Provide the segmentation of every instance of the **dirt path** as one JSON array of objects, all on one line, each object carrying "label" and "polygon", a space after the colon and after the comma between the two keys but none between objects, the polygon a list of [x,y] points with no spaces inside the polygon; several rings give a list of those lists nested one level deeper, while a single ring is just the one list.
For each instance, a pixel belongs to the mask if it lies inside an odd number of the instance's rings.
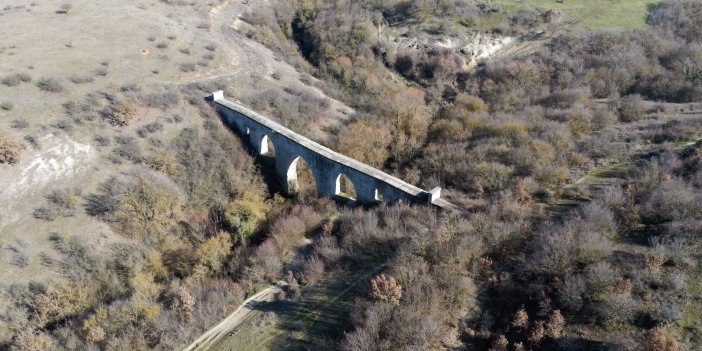
[{"label": "dirt path", "polygon": [[255,311],[257,306],[262,303],[273,301],[278,293],[282,292],[285,282],[278,282],[277,284],[269,287],[248,298],[233,312],[218,324],[204,333],[195,341],[182,350],[185,351],[197,351],[206,350],[217,342],[230,331],[239,326],[251,313]]},{"label": "dirt path", "polygon": [[[333,313],[337,312],[337,302],[348,294],[360,284],[383,270],[387,266],[389,262],[385,262],[373,267],[364,274],[359,277],[348,284],[343,290],[328,297],[329,299],[324,303],[318,305],[313,309],[299,314],[296,319],[303,322],[306,330],[311,330],[314,328],[314,324],[323,319],[329,313]],[[253,348],[252,350],[259,350],[267,344],[286,333],[286,330],[279,330],[268,337]],[[284,348],[290,348],[289,343]]]},{"label": "dirt path", "polygon": [[[258,306],[274,301],[277,294],[283,291],[286,284],[284,282],[280,282],[275,285],[265,289],[249,298],[235,311],[215,326],[210,329],[203,334],[195,341],[182,350],[185,351],[204,351],[209,349],[225,338],[228,334],[240,326],[249,317],[258,310]],[[324,303],[317,304],[314,309],[301,309],[295,317],[295,320],[304,322],[306,326],[310,327],[319,320],[324,317],[326,310],[333,306],[336,306],[337,302],[360,284],[386,267],[387,262],[377,265],[352,281],[348,282],[343,290],[339,291],[328,297]],[[253,350],[261,349],[265,345],[286,332],[281,330],[275,332],[271,335],[256,345]]]}]

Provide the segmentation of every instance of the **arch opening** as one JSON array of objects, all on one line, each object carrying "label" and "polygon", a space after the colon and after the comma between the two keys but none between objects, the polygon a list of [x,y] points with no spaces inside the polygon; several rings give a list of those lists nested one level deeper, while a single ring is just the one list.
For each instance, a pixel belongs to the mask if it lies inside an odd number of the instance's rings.
[{"label": "arch opening", "polygon": [[260,155],[262,155],[267,156],[273,158],[275,157],[275,149],[274,145],[271,140],[271,138],[267,135],[263,135],[260,142]]},{"label": "arch opening", "polygon": [[383,194],[376,188],[374,191],[374,197],[375,201],[380,202],[384,202],[385,200]]},{"label": "arch opening", "polygon": [[318,196],[317,183],[315,177],[304,158],[298,156],[293,160],[288,169],[287,174],[287,181],[289,192],[293,195],[303,198],[312,198]]},{"label": "arch opening", "polygon": [[357,196],[356,190],[354,185],[350,178],[343,173],[341,173],[336,177],[335,195],[346,198],[352,200],[356,200]]}]

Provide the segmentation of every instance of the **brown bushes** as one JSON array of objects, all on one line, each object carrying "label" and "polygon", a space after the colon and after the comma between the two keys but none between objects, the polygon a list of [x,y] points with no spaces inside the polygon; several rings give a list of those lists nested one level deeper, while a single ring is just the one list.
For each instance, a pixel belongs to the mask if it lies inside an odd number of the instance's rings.
[{"label": "brown bushes", "polygon": [[50,351],[55,349],[56,345],[55,340],[45,333],[43,332],[25,331],[17,336],[14,342],[12,350],[21,351]]},{"label": "brown bushes", "polygon": [[103,116],[108,119],[111,124],[119,126],[125,126],[129,124],[129,122],[135,118],[138,110],[136,103],[132,100],[127,99],[127,100],[118,101],[114,103],[107,108],[103,112]]},{"label": "brown bushes", "polygon": [[70,217],[74,215],[76,211],[76,207],[80,200],[81,191],[79,188],[67,189],[52,190],[46,197],[48,205],[34,210],[34,217],[47,220],[53,220],[58,216]]},{"label": "brown bushes", "polygon": [[370,294],[372,299],[379,301],[386,302],[391,304],[398,305],[402,296],[402,288],[392,276],[386,276],[385,274],[381,274],[371,279],[371,290]]},{"label": "brown bushes", "polygon": [[56,79],[52,77],[43,77],[38,80],[36,84],[40,90],[49,92],[54,93],[59,93],[65,91],[65,87]]},{"label": "brown bushes", "polygon": [[0,134],[0,164],[5,163],[11,164],[18,163],[20,160],[21,152],[26,148],[23,144],[10,138],[10,137]]},{"label": "brown bushes", "polygon": [[373,125],[367,122],[355,122],[343,129],[338,136],[337,147],[337,151],[343,154],[365,163],[369,164],[375,167],[382,167],[389,156],[389,148],[391,141],[390,130],[382,126]]},{"label": "brown bushes", "polygon": [[647,350],[654,351],[677,351],[679,348],[679,344],[677,340],[671,336],[669,331],[666,326],[659,326],[652,329],[647,333],[646,338],[646,346]]},{"label": "brown bushes", "polygon": [[642,105],[641,95],[635,94],[633,95],[629,95],[624,98],[620,101],[618,110],[619,116],[620,121],[625,122],[632,122],[637,121],[643,118],[645,111]]},{"label": "brown bushes", "polygon": [[24,73],[15,73],[17,74],[12,74],[4,77],[0,79],[0,83],[9,87],[12,87],[17,86],[21,83],[24,82],[26,83],[31,82],[31,77],[28,75]]}]

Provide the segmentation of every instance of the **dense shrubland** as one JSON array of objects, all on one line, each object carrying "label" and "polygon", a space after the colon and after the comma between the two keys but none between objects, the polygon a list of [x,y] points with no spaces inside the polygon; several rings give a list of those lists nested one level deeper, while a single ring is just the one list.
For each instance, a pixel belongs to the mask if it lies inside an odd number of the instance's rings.
[{"label": "dense shrubland", "polygon": [[[453,348],[463,344],[473,349],[516,350],[591,348],[671,350],[699,344],[699,330],[689,327],[695,307],[690,307],[690,275],[696,275],[694,248],[698,246],[696,215],[699,199],[699,145],[643,163],[627,184],[588,195],[593,200],[555,219],[542,211],[543,205],[571,195],[564,187],[597,166],[634,156],[639,144],[657,144],[666,149],[672,143],[699,139],[700,122],[694,119],[668,120],[666,116],[683,111],[676,104],[701,100],[698,1],[670,1],[651,7],[648,30],[557,33],[545,47],[529,54],[490,61],[469,72],[461,55],[450,49],[417,50],[395,46],[383,39],[377,28],[412,23],[433,34],[456,31],[451,25],[439,25],[442,16],[431,13],[444,3],[367,1],[355,2],[291,1],[269,14],[257,14],[250,35],[293,61],[299,62],[295,44],[306,61],[296,65],[322,79],[333,94],[359,111],[334,137],[335,148],[365,162],[395,172],[411,182],[447,187],[457,197],[486,198],[469,218],[429,215],[407,207],[341,215],[335,234],[320,240],[314,254],[299,266],[314,272],[336,266],[338,258],[368,255],[392,256],[389,269],[369,282],[368,297],[359,301],[351,319],[351,327],[340,346],[348,350]],[[542,15],[524,12],[509,20],[520,29],[544,25]],[[473,7],[462,1],[457,12],[467,20],[498,9]],[[293,272],[296,282],[305,279],[305,274]]]},{"label": "dense shrubland", "polygon": [[[335,95],[358,109],[358,115],[341,128],[334,142],[337,149],[369,163],[392,170],[410,181],[430,186],[439,185],[471,194],[481,194],[504,190],[523,180],[531,194],[551,194],[595,165],[611,158],[616,153],[602,154],[608,150],[626,151],[602,143],[613,143],[612,129],[623,124],[660,118],[668,111],[650,101],[675,102],[699,101],[702,96],[700,80],[698,21],[699,3],[674,0],[652,8],[650,29],[637,31],[565,32],[554,37],[547,46],[532,54],[491,61],[470,72],[465,69],[465,58],[458,52],[447,49],[419,50],[398,46],[379,35],[378,28],[406,22],[422,24],[443,20],[440,14],[478,16],[500,10],[477,5],[472,2],[372,1],[350,2],[302,1],[285,2],[269,14],[255,14],[250,20],[259,33],[267,33],[265,43],[291,60],[300,60],[290,46],[297,45],[302,55],[313,67],[298,65],[323,79]],[[444,12],[443,7],[460,10]],[[397,73],[409,81],[398,80]]]},{"label": "dense shrubland", "polygon": [[358,301],[351,318],[352,328],[340,345],[347,350],[433,349],[466,346],[470,349],[511,350],[544,349],[676,350],[699,344],[701,335],[698,328],[682,328],[697,319],[691,299],[697,290],[699,272],[692,268],[699,264],[699,213],[702,195],[699,179],[702,170],[701,145],[697,144],[677,154],[667,154],[650,161],[633,174],[629,184],[608,188],[593,200],[555,220],[549,220],[528,202],[520,202],[516,193],[506,192],[489,207],[475,213],[468,219],[430,213],[419,209],[395,208],[356,214],[342,218],[337,240],[350,256],[380,249],[391,257],[390,266],[369,285],[367,297]]}]

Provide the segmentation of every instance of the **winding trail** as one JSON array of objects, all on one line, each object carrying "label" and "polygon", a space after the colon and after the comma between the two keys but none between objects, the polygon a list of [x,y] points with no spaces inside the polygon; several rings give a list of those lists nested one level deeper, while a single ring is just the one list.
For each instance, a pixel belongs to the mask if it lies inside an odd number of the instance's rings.
[{"label": "winding trail", "polygon": [[[262,304],[274,301],[277,294],[283,292],[286,285],[282,280],[245,300],[237,309],[219,323],[205,332],[195,341],[182,350],[185,351],[203,351],[207,350],[218,342],[230,332],[234,330],[244,322],[252,313],[256,312],[258,306]],[[330,300],[314,309],[300,316],[300,320],[304,320],[307,323],[311,324],[321,317],[320,311],[334,303],[365,280],[378,273],[387,266],[388,262],[384,262],[374,267],[369,271],[348,284],[346,288],[333,296]],[[285,331],[278,331],[258,344],[254,349],[259,349],[264,345],[276,337],[282,335]]]},{"label": "winding trail", "polygon": [[197,351],[206,350],[217,342],[230,331],[239,326],[251,313],[255,311],[257,306],[262,303],[273,301],[278,293],[282,292],[286,283],[281,281],[253,295],[247,299],[233,312],[219,323],[208,330],[192,343],[182,350],[185,351]]}]

